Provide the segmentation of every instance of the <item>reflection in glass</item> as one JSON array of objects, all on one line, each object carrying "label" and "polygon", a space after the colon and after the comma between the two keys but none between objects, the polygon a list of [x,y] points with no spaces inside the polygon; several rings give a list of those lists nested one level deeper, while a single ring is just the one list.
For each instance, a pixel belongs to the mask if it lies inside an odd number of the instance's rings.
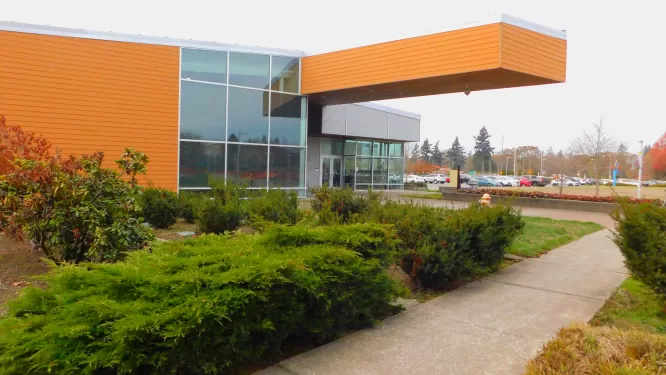
[{"label": "reflection in glass", "polygon": [[403,179],[404,171],[404,159],[388,159],[389,167],[389,184],[397,184],[402,185],[404,181]]},{"label": "reflection in glass", "polygon": [[396,157],[403,157],[404,155],[404,150],[403,143],[391,143],[389,152],[390,152],[389,156]]},{"label": "reflection in glass", "polygon": [[231,142],[267,143],[268,133],[268,118],[267,114],[268,102],[268,92],[233,87],[229,87],[229,97],[228,101],[229,105],[227,139]]},{"label": "reflection in glass", "polygon": [[182,188],[204,188],[208,187],[208,172],[216,179],[224,179],[225,157],[225,144],[209,143],[180,141],[180,148],[179,175],[179,186]]},{"label": "reflection in glass", "polygon": [[224,86],[193,82],[181,81],[180,135],[181,139],[223,141],[225,137],[225,123],[226,87]]},{"label": "reflection in glass", "polygon": [[249,187],[266,187],[267,167],[267,146],[251,145],[228,144],[227,163],[227,178],[237,183],[246,185]]},{"label": "reflection in glass", "polygon": [[181,78],[219,83],[226,83],[227,63],[227,52],[201,50],[193,49],[188,49],[182,48],[181,74]]},{"label": "reflection in glass", "polygon": [[296,145],[305,145],[306,133],[305,108],[305,98],[293,95],[275,93],[271,93],[271,119],[270,124],[271,144]]},{"label": "reflection in glass", "polygon": [[346,141],[334,139],[322,139],[321,148],[321,155],[332,155],[343,156],[343,149]]},{"label": "reflection in glass", "polygon": [[376,156],[388,156],[388,144],[383,142],[373,142],[373,155]]},{"label": "reflection in glass", "polygon": [[229,83],[234,85],[264,89],[268,89],[269,75],[269,63],[270,57],[266,55],[235,53],[230,53],[229,60]]},{"label": "reflection in glass", "polygon": [[382,184],[382,185],[387,183],[388,175],[388,170],[387,159],[383,158],[373,158],[373,183],[376,184]]},{"label": "reflection in glass", "polygon": [[354,188],[355,182],[355,157],[344,157],[344,173],[345,187]]},{"label": "reflection in glass", "polygon": [[344,146],[344,155],[349,156],[356,155],[356,141],[354,140],[346,140]]},{"label": "reflection in glass", "polygon": [[372,158],[356,158],[356,166],[357,170],[356,175],[356,180],[357,184],[368,183],[372,183]]},{"label": "reflection in glass", "polygon": [[283,147],[270,147],[270,154],[269,181],[269,186],[274,187],[305,187],[305,149],[301,148]]},{"label": "reflection in glass", "polygon": [[299,85],[299,59],[290,57],[272,56],[272,67],[271,71],[272,75],[271,80],[271,90],[285,92],[298,93]]},{"label": "reflection in glass", "polygon": [[357,141],[357,145],[356,152],[357,155],[370,156],[373,154],[371,152],[372,148],[372,142],[366,141]]}]

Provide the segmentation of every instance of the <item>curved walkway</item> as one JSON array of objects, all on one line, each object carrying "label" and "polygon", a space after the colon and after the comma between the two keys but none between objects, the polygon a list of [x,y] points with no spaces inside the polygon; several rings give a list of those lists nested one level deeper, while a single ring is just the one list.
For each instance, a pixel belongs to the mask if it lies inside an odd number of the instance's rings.
[{"label": "curved walkway", "polygon": [[[559,329],[574,321],[588,321],[603,305],[605,301],[626,277],[622,255],[612,241],[608,230],[603,230],[566,245],[536,259],[527,259],[481,281],[472,283],[425,303],[417,305],[398,315],[387,319],[374,328],[359,331],[331,343],[284,361],[274,367],[261,371],[261,375],[308,375],[343,374],[347,375],[434,374],[470,375],[489,374],[521,374],[525,365]],[[564,212],[562,218],[577,219],[572,214]],[[587,217],[582,220],[596,221],[594,217]]]}]

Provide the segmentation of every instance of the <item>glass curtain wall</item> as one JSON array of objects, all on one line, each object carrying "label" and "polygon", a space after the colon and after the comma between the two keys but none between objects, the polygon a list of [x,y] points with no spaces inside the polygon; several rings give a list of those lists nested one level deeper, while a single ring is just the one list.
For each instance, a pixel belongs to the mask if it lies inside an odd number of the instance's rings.
[{"label": "glass curtain wall", "polygon": [[404,171],[404,144],[399,142],[381,142],[366,140],[346,140],[342,141],[327,139],[322,139],[322,155],[328,154],[325,150],[335,149],[340,151],[330,153],[343,156],[344,180],[344,185],[357,190],[378,189],[404,189],[403,179]]},{"label": "glass curtain wall", "polygon": [[301,195],[305,194],[306,134],[306,120],[307,99],[300,95],[300,59],[291,57],[181,48],[179,189],[208,189],[208,175],[244,184],[252,188],[275,187],[298,190]]}]

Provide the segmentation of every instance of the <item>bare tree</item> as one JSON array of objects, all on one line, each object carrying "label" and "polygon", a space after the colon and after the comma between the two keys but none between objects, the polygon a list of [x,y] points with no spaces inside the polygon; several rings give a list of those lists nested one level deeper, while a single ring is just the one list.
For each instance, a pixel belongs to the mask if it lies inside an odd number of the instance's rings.
[{"label": "bare tree", "polygon": [[584,131],[582,136],[578,137],[573,143],[572,148],[575,152],[581,155],[585,155],[594,169],[595,183],[596,188],[595,195],[599,196],[599,171],[603,155],[613,152],[617,149],[617,143],[612,137],[607,134],[607,130],[604,124],[604,119],[602,115],[598,123],[594,123],[592,131]]}]

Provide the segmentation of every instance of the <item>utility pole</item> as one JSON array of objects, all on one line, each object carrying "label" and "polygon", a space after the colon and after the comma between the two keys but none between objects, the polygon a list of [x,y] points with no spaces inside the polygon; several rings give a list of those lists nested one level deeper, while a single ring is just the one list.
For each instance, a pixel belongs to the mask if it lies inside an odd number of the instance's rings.
[{"label": "utility pole", "polygon": [[639,182],[637,193],[637,198],[641,198],[642,175],[643,159],[643,141],[639,141],[640,145],[639,158],[639,165],[638,184]]},{"label": "utility pole", "polygon": [[516,169],[517,151],[517,147],[514,147],[513,167],[513,176],[516,176]]}]

